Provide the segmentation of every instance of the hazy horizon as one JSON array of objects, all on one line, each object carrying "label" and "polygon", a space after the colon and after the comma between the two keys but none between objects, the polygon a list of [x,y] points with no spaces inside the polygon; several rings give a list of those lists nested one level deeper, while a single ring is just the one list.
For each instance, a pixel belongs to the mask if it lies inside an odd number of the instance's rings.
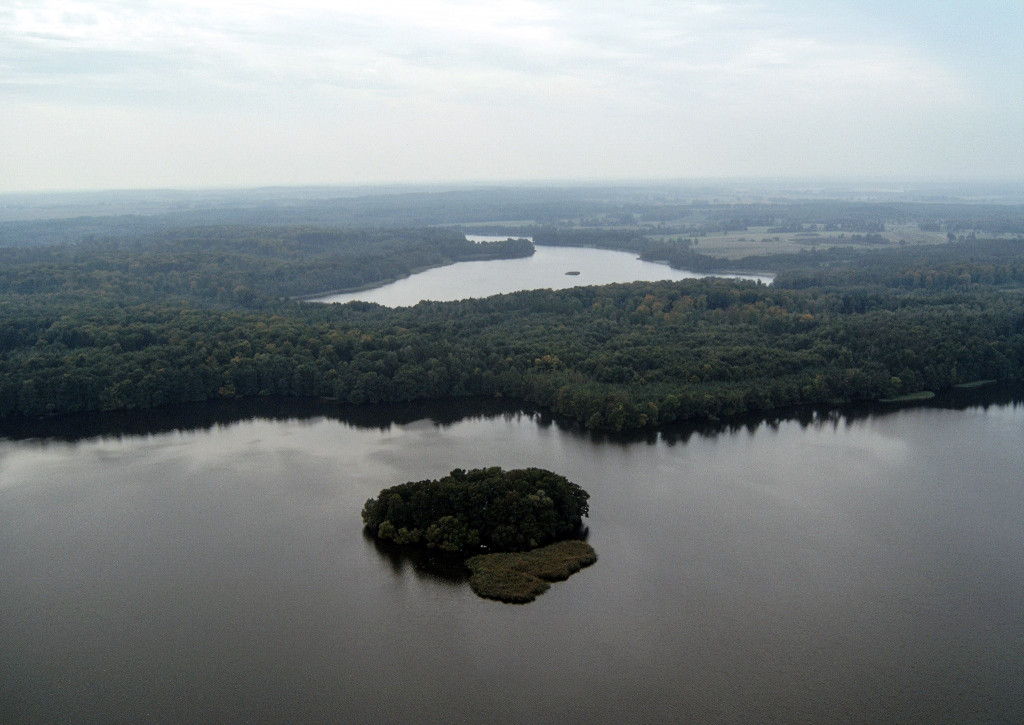
[{"label": "hazy horizon", "polygon": [[219,190],[272,188],[781,182],[788,183],[1017,183],[1024,179],[1024,4],[1016,2],[781,2],[640,2],[629,7],[569,0],[510,0],[502,4],[387,0],[373,4],[300,0],[285,7],[267,1],[207,3],[185,0],[155,5],[123,1],[15,0],[0,4],[0,169],[0,193],[126,190]]},{"label": "hazy horizon", "polygon": [[126,186],[62,188],[31,188],[15,190],[0,190],[0,197],[154,193],[183,194],[224,193],[278,193],[349,192],[363,194],[383,194],[511,189],[599,189],[603,188],[648,189],[663,187],[681,190],[693,186],[714,186],[717,190],[726,191],[749,185],[773,189],[788,187],[815,187],[832,190],[842,187],[857,191],[874,188],[883,193],[899,193],[909,188],[949,187],[964,192],[987,187],[1017,188],[1024,195],[1024,174],[1004,178],[936,177],[842,177],[838,176],[744,177],[739,176],[660,178],[637,178],[467,179],[409,181],[345,182],[261,184],[244,185],[228,183],[203,185]]}]

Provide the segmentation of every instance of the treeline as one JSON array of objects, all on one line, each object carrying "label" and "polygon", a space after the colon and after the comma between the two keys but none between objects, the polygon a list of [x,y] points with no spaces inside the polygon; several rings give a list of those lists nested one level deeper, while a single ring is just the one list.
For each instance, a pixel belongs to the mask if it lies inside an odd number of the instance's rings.
[{"label": "treeline", "polygon": [[756,263],[773,264],[778,273],[774,284],[791,288],[802,288],[854,284],[883,286],[904,289],[925,288],[939,290],[954,288],[969,288],[975,285],[1024,286],[1024,242],[1012,240],[979,240],[936,245],[925,245],[865,252],[839,248],[772,257],[744,258],[744,264]]},{"label": "treeline", "polygon": [[483,299],[391,309],[365,303],[324,305],[272,299],[260,307],[223,304],[215,294],[204,303],[156,295],[144,299],[120,292],[114,282],[88,289],[51,283],[66,274],[60,265],[26,264],[20,270],[50,292],[3,291],[0,325],[0,416],[16,416],[142,408],[213,399],[276,396],[329,398],[345,404],[384,403],[485,395],[523,400],[600,429],[640,428],[691,418],[720,417],[796,404],[878,399],[980,379],[1018,381],[1024,378],[1024,303],[1021,244],[990,242],[973,249],[938,249],[931,260],[923,248],[860,266],[852,264],[784,276],[773,286],[713,279],[525,292]]},{"label": "treeline", "polygon": [[[591,239],[602,246],[618,237],[617,248],[640,248],[621,246],[647,234],[674,235],[697,238],[726,232],[749,231],[753,228],[764,234],[830,232],[843,232],[848,240],[859,239],[861,243],[877,243],[883,239],[880,235],[892,224],[916,224],[922,231],[942,231],[957,235],[968,231],[983,235],[1004,234],[1024,235],[1024,204],[915,203],[906,202],[876,203],[832,200],[779,200],[768,203],[718,203],[699,200],[686,203],[666,200],[662,201],[631,201],[605,207],[602,213],[575,217],[570,210],[556,221],[511,227],[491,224],[487,233],[502,234],[513,232],[533,237],[540,244],[579,246],[581,238],[592,232]],[[535,219],[528,216],[509,216],[508,219]]]},{"label": "treeline", "polygon": [[[371,189],[263,190],[228,192],[155,192],[138,195],[61,196],[51,204],[27,205],[22,212],[29,216],[63,216],[67,218],[14,219],[16,203],[5,209],[8,221],[0,221],[0,247],[75,244],[92,239],[135,239],[141,236],[171,233],[184,227],[219,226],[299,226],[398,229],[457,224],[470,225],[479,233],[528,235],[527,228],[579,229],[589,227],[609,231],[633,228],[639,232],[695,237],[724,232],[768,227],[769,233],[827,231],[864,235],[881,233],[891,224],[917,224],[921,230],[941,231],[957,236],[1007,234],[1024,234],[1024,205],[967,203],[945,198],[893,194],[888,202],[819,198],[807,199],[762,191],[765,201],[734,202],[735,188],[679,184],[654,186],[540,187],[410,191],[397,188],[374,193]],[[988,193],[1019,199],[1019,189],[948,189],[948,193],[971,196]],[[832,193],[840,197],[856,192],[836,188]]]},{"label": "treeline", "polygon": [[493,551],[523,551],[533,549],[576,534],[589,510],[587,492],[564,477],[547,470],[534,468],[505,471],[498,467],[468,470],[456,469],[441,479],[410,482],[383,489],[378,496],[367,501],[362,511],[363,525],[378,538],[406,545],[422,545],[450,552],[471,553],[482,548]]},{"label": "treeline", "polygon": [[713,272],[734,268],[760,271],[767,270],[768,266],[755,267],[745,259],[735,263],[693,251],[689,241],[672,241],[665,239],[653,239],[638,229],[564,228],[545,226],[526,230],[537,245],[543,246],[586,247],[636,252],[642,260],[656,262],[663,262],[675,268],[701,272]]},{"label": "treeline", "polygon": [[[744,271],[753,272],[776,272],[775,285],[796,288],[853,284],[878,284],[907,289],[915,287],[945,288],[955,284],[1015,284],[1024,281],[1021,268],[1024,263],[1024,240],[974,240],[935,245],[918,245],[870,250],[841,246],[782,254],[752,255],[733,260],[728,260],[699,253],[686,244],[645,238],[631,245],[643,260],[664,262],[675,268],[706,272]],[[858,241],[850,236],[845,241]]]},{"label": "treeline", "polygon": [[562,228],[564,227],[548,226],[528,228],[523,233],[532,238],[536,244],[546,246],[575,247],[586,247],[604,249],[640,251],[650,241],[636,228],[626,229],[580,228]]},{"label": "treeline", "polygon": [[378,230],[305,227],[234,227],[179,228],[162,234],[120,239],[92,240],[73,245],[0,249],[0,292],[27,295],[52,294],[97,294],[123,300],[149,301],[176,298],[200,302],[259,307],[277,299],[375,285],[394,280],[421,269],[461,261],[532,256],[533,245],[522,238],[483,244],[467,241],[460,231],[441,228]]}]

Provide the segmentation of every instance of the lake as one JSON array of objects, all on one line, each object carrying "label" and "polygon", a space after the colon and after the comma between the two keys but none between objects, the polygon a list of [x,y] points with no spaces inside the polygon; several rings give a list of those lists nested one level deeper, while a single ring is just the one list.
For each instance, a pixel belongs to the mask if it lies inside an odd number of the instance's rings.
[{"label": "lake", "polygon": [[[634,253],[577,247],[557,247],[537,246],[535,254],[526,258],[463,262],[427,270],[379,287],[350,293],[327,295],[310,300],[321,302],[346,302],[357,301],[374,302],[388,307],[411,306],[423,300],[448,301],[543,288],[560,289],[582,286],[641,281],[676,280],[701,278],[709,275],[674,269],[665,264],[642,261]],[[773,277],[750,275],[718,275],[741,279],[754,279],[770,285]],[[472,241],[496,240],[505,238],[466,235]],[[566,272],[580,272],[567,276]]]},{"label": "lake", "polygon": [[[467,416],[448,408],[420,409],[384,419],[365,411],[343,418],[311,406],[272,413],[199,407],[161,422],[159,413],[46,437],[0,440],[0,722],[724,722],[1021,722],[1024,713],[1024,407],[1016,399],[959,409],[934,405],[843,415],[822,413],[711,430],[680,429],[628,438],[585,433],[536,414],[498,409]],[[476,598],[459,571],[443,571],[379,547],[361,531],[360,507],[384,486],[488,465],[550,467],[590,491],[589,539],[600,560],[526,606],[507,605]]]}]

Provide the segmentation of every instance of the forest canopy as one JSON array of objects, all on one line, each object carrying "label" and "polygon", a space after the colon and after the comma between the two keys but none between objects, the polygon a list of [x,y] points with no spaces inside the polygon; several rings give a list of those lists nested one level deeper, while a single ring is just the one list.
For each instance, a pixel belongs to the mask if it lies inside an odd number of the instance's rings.
[{"label": "forest canopy", "polygon": [[481,550],[512,552],[530,550],[571,536],[579,531],[583,517],[589,514],[588,493],[562,476],[543,469],[531,468],[505,471],[497,467],[467,471],[457,468],[441,479],[410,482],[384,489],[377,497],[367,501],[362,512],[362,519],[367,529],[380,539],[408,545],[420,545],[454,553],[472,553]]},{"label": "forest canopy", "polygon": [[[695,418],[721,418],[795,405],[888,399],[980,380],[1024,381],[1024,241],[1016,238],[960,239],[937,244],[836,246],[728,259],[707,255],[709,226],[720,222],[729,229],[754,222],[831,234],[875,234],[890,222],[941,213],[941,239],[962,207],[811,204],[728,208],[691,204],[676,210],[687,217],[686,238],[653,235],[651,227],[626,222],[640,213],[606,204],[602,224],[622,210],[618,226],[532,226],[537,242],[623,248],[693,269],[747,269],[776,271],[775,284],[708,279],[535,291],[394,309],[366,303],[327,305],[300,302],[297,297],[343,287],[378,284],[421,268],[460,260],[529,255],[534,247],[524,239],[476,245],[455,228],[332,228],[308,226],[215,225],[136,230],[127,225],[115,236],[81,238],[77,243],[0,247],[0,419],[11,421],[82,412],[144,409],[206,401],[262,397],[319,398],[350,406],[477,397],[504,398],[557,413],[591,429],[617,430],[652,427]],[[1008,207],[990,219],[1012,222],[1020,210]]]}]

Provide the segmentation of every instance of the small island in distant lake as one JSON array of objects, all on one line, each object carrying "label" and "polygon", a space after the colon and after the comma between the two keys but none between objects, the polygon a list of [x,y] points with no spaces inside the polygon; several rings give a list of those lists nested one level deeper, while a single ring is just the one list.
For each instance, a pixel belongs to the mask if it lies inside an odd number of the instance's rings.
[{"label": "small island in distant lake", "polygon": [[588,493],[564,477],[544,469],[532,468],[505,471],[495,467],[468,471],[456,469],[441,479],[410,482],[382,490],[377,498],[367,500],[362,512],[363,523],[379,539],[405,545],[421,546],[471,557],[465,562],[472,572],[470,584],[478,595],[510,602],[528,602],[547,589],[550,581],[562,580],[596,560],[596,553],[587,543],[573,539],[581,533],[582,517],[589,515]]}]

